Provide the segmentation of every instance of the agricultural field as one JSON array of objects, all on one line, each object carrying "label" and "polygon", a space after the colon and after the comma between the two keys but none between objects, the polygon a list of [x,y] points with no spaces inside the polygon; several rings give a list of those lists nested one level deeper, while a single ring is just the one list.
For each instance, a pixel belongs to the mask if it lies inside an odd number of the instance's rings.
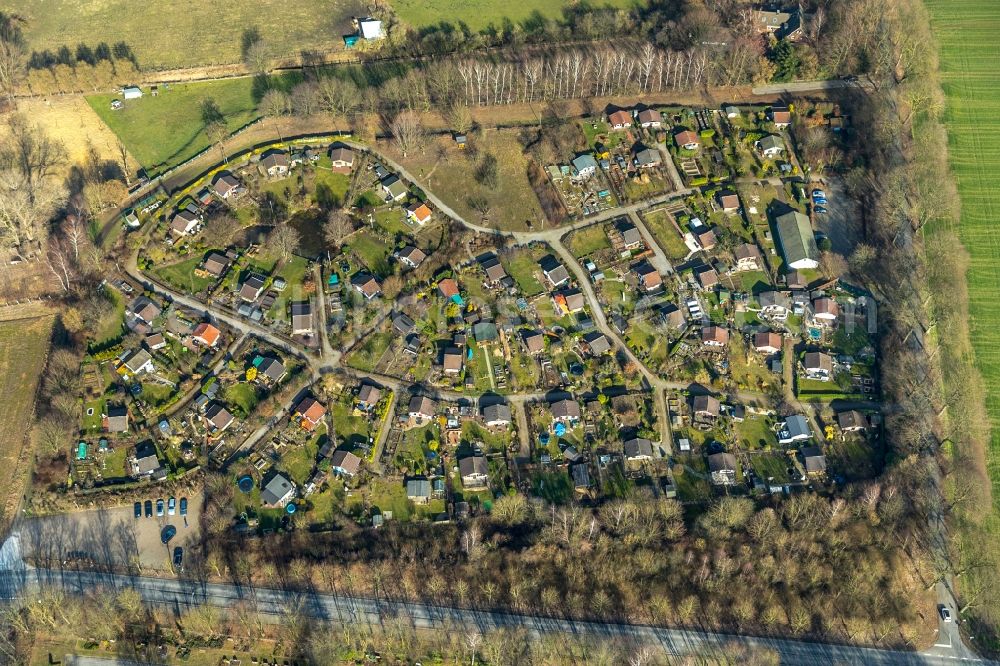
[{"label": "agricultural field", "polygon": [[[405,159],[400,155],[395,146],[386,144],[379,147],[404,166],[424,185],[467,220],[504,231],[524,231],[531,225],[536,230],[546,226],[545,216],[528,180],[528,160],[515,133],[503,131],[488,131],[475,138],[475,148],[462,152],[448,136],[439,137],[420,150],[411,152]],[[478,183],[475,175],[488,154],[497,159],[496,188]]]},{"label": "agricultural field", "polygon": [[89,105],[116,135],[121,138],[136,161],[153,174],[192,157],[210,145],[210,140],[204,130],[203,105],[209,102],[214,104],[230,131],[234,131],[258,117],[253,92],[253,79],[243,78],[206,83],[176,84],[161,88],[160,94],[153,96],[148,94],[137,100],[131,100],[120,110],[111,110],[111,100],[121,96],[110,94],[91,95],[86,98]]},{"label": "agricultural field", "polygon": [[[956,231],[969,254],[968,271],[970,336],[986,392],[986,406],[992,429],[991,443],[986,452],[986,465],[992,486],[992,511],[975,518],[983,522],[969,526],[968,533],[959,535],[959,548],[984,548],[996,559],[996,536],[1000,531],[1000,369],[1000,305],[996,298],[997,262],[1000,257],[1000,232],[995,223],[995,212],[1000,206],[1000,121],[993,107],[1000,92],[1000,79],[996,71],[996,31],[1000,23],[1000,4],[979,0],[926,0],[932,27],[939,44],[939,67],[946,100],[945,122],[948,130],[950,164],[956,178],[961,199],[961,222]],[[972,567],[968,586],[974,594],[977,588],[995,589],[995,585],[981,578],[995,577],[997,571],[991,567]],[[981,613],[995,623],[1000,615],[1000,603],[994,590],[977,602],[975,614]]]},{"label": "agricultural field", "polygon": [[351,15],[365,15],[364,5],[352,0],[315,0],[303,3],[289,3],[278,0],[263,0],[253,3],[224,0],[212,3],[192,3],[179,0],[165,0],[154,5],[136,4],[127,0],[85,0],[55,5],[45,0],[2,0],[0,10],[13,11],[26,18],[25,36],[33,50],[49,49],[54,51],[64,44],[72,48],[82,42],[93,46],[102,41],[112,44],[123,40],[133,48],[142,69],[162,69],[204,65],[238,63],[241,59],[241,38],[244,30],[255,26],[277,55],[298,53],[302,50],[330,51],[343,49],[342,35],[349,32]]},{"label": "agricultural field", "polygon": [[22,493],[23,484],[27,479],[31,455],[24,449],[29,446],[26,438],[30,425],[37,386],[43,370],[50,343],[50,334],[54,320],[52,315],[33,319],[0,322],[0,394],[5,397],[0,403],[0,423],[5,434],[4,445],[0,450],[0,487],[5,491],[0,497],[0,525],[5,526],[12,516],[11,512]]},{"label": "agricultural field", "polygon": [[[492,25],[500,29],[505,18],[515,23],[522,23],[537,13],[548,19],[561,19],[563,10],[575,4],[566,0],[523,0],[513,3],[502,0],[479,0],[475,2],[457,2],[453,0],[392,0],[391,4],[401,20],[415,27],[433,26],[445,21],[457,27],[460,22],[465,24],[474,31],[482,30]],[[629,8],[639,4],[634,0],[599,0],[588,5],[595,8],[602,7]]]}]

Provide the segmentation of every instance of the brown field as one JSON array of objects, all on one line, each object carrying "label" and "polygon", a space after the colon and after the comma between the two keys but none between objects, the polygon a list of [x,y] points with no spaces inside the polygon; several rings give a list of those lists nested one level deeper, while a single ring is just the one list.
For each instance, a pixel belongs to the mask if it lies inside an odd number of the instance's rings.
[{"label": "brown field", "polygon": [[31,423],[37,387],[46,361],[54,317],[50,316],[0,322],[0,393],[4,398],[0,403],[0,426],[5,434],[0,451],[0,528],[5,529],[11,520],[26,487],[32,458],[28,434]]},{"label": "brown field", "polygon": [[[117,149],[115,135],[86,102],[82,95],[64,95],[45,98],[25,98],[18,101],[18,110],[45,130],[49,135],[63,144],[67,152],[66,167],[85,161],[89,152],[92,148],[100,159],[118,162],[120,158]],[[130,168],[133,173],[139,166],[129,157]]]},{"label": "brown field", "polygon": [[[513,131],[487,130],[474,139],[476,145],[465,151],[459,150],[449,136],[441,136],[429,141],[428,145],[402,158],[394,144],[382,143],[379,147],[409,170],[423,184],[466,219],[505,231],[526,230],[530,226],[537,229],[547,226],[545,216],[528,180],[528,158]],[[498,188],[491,189],[478,183],[474,176],[478,164],[488,152],[497,157],[499,169]],[[485,217],[471,205],[474,198],[482,198],[488,202],[490,209]]]}]

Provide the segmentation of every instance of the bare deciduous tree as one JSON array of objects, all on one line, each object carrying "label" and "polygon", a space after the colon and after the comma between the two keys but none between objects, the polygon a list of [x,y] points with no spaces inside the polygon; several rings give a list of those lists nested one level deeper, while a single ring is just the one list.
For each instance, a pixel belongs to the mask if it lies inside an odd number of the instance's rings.
[{"label": "bare deciduous tree", "polygon": [[410,111],[402,111],[391,123],[389,129],[396,143],[404,158],[407,156],[408,152],[417,148],[423,140],[423,129],[418,116],[414,113]]},{"label": "bare deciduous tree", "polygon": [[341,208],[335,208],[329,214],[323,229],[324,239],[329,246],[335,249],[339,248],[348,235],[353,231],[353,224],[349,215],[345,209]]},{"label": "bare deciduous tree", "polygon": [[289,96],[281,90],[271,89],[266,92],[261,99],[258,107],[260,111],[265,116],[274,119],[275,123],[275,129],[279,137],[279,141],[283,141],[280,130],[278,119],[283,116],[288,114],[290,107]]},{"label": "bare deciduous tree", "polygon": [[283,260],[287,260],[294,250],[297,249],[301,239],[301,235],[298,230],[286,223],[283,223],[276,227],[268,236],[267,241],[267,245],[271,248],[279,252]]}]

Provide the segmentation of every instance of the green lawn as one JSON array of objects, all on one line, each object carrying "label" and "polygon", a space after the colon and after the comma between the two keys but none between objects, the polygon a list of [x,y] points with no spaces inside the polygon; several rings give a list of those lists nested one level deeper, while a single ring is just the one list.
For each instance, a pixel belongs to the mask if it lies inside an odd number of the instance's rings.
[{"label": "green lawn", "polygon": [[353,403],[338,402],[331,405],[330,409],[335,431],[335,436],[338,443],[344,442],[350,445],[365,444],[374,433],[370,430],[367,418],[363,416],[355,416]]},{"label": "green lawn", "polygon": [[786,455],[778,453],[768,453],[750,456],[751,465],[753,469],[765,482],[780,483],[788,482],[790,479],[788,472],[791,462]]},{"label": "green lawn", "polygon": [[279,292],[271,311],[274,315],[282,319],[288,319],[286,310],[289,302],[308,299],[306,295],[301,288],[308,271],[308,260],[298,256],[291,256],[275,274],[285,279],[287,285],[283,292]]},{"label": "green lawn", "polygon": [[369,334],[363,342],[354,349],[348,356],[347,361],[349,365],[358,369],[371,372],[395,336],[391,331]]},{"label": "green lawn", "polygon": [[304,485],[313,469],[319,448],[318,442],[325,433],[325,427],[318,430],[306,443],[292,447],[283,454],[281,460],[281,465],[298,485]]},{"label": "green lawn", "polygon": [[380,227],[387,233],[393,236],[400,235],[408,236],[413,234],[414,230],[405,220],[405,212],[398,208],[381,207],[374,212],[374,221],[376,225]]},{"label": "green lawn", "polygon": [[236,382],[225,387],[224,394],[226,403],[233,411],[235,415],[244,417],[250,414],[258,402],[256,388],[251,384],[247,382]]},{"label": "green lawn", "polygon": [[574,256],[578,258],[582,258],[600,250],[610,248],[611,246],[606,233],[602,225],[595,225],[573,232],[569,241],[569,247]]},{"label": "green lawn", "polygon": [[[81,418],[81,429],[87,434],[93,434],[102,430],[102,414],[105,408],[105,400],[101,398],[93,401],[85,402],[82,407]],[[93,409],[93,414],[89,416],[87,414],[87,409]]]},{"label": "green lawn", "polygon": [[671,220],[667,211],[661,209],[643,215],[644,221],[657,242],[670,259],[682,259],[687,256],[689,250]]},{"label": "green lawn", "polygon": [[390,270],[388,258],[392,250],[387,244],[365,231],[361,231],[350,238],[349,246],[360,258],[371,272],[379,276],[386,276]]},{"label": "green lawn", "polygon": [[123,332],[125,308],[125,302],[123,297],[115,290],[107,288],[106,292],[114,305],[113,311],[101,320],[93,336],[93,343],[94,347],[99,347],[108,342],[120,338]]},{"label": "green lawn", "polygon": [[87,101],[104,122],[122,139],[135,159],[152,173],[157,173],[196,154],[209,145],[209,138],[203,130],[205,126],[202,114],[202,105],[210,99],[222,114],[230,131],[234,131],[258,116],[252,92],[253,81],[249,77],[200,83],[172,84],[155,97],[147,95],[137,100],[129,100],[123,109],[115,111],[110,108],[110,101],[120,96],[107,94],[89,95]]},{"label": "green lawn", "polygon": [[538,294],[545,290],[535,274],[540,271],[536,258],[527,252],[520,252],[506,260],[506,270],[516,282],[525,296],[530,297]]},{"label": "green lawn", "polygon": [[[457,28],[459,22],[463,22],[476,32],[492,25],[499,29],[505,17],[516,23],[522,23],[536,12],[548,19],[560,19],[564,9],[574,5],[566,0],[523,0],[513,3],[502,0],[478,0],[474,2],[450,0],[393,0],[391,3],[400,19],[414,27],[421,27],[435,25],[443,21],[449,22]],[[638,4],[633,0],[599,0],[589,6],[602,7],[628,8]]]},{"label": "green lawn", "polygon": [[645,321],[634,321],[626,333],[626,339],[629,345],[641,358],[651,363],[656,367],[667,359],[668,355],[669,341],[660,332],[653,330]]},{"label": "green lawn", "polygon": [[202,256],[198,255],[177,263],[157,266],[148,271],[154,276],[171,286],[193,294],[198,293],[212,285],[215,279],[208,277],[199,277],[194,274],[194,270],[202,261]]},{"label": "green lawn", "polygon": [[343,202],[350,185],[350,175],[338,173],[328,170],[330,161],[328,157],[324,157],[318,163],[315,169],[314,186],[315,189],[325,186],[329,191],[339,202]]}]

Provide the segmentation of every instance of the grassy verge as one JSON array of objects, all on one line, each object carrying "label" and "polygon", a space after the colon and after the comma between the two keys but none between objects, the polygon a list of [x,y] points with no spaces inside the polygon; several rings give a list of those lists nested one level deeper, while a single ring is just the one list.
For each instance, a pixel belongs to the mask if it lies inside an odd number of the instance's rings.
[{"label": "grassy verge", "polygon": [[30,425],[37,386],[44,367],[50,343],[50,334],[53,323],[53,317],[44,317],[35,319],[4,322],[0,323],[0,392],[5,398],[0,404],[0,424],[5,434],[0,452],[0,486],[3,490],[0,512],[0,525],[5,525],[11,516],[10,512],[22,493],[31,456],[27,433]]}]

